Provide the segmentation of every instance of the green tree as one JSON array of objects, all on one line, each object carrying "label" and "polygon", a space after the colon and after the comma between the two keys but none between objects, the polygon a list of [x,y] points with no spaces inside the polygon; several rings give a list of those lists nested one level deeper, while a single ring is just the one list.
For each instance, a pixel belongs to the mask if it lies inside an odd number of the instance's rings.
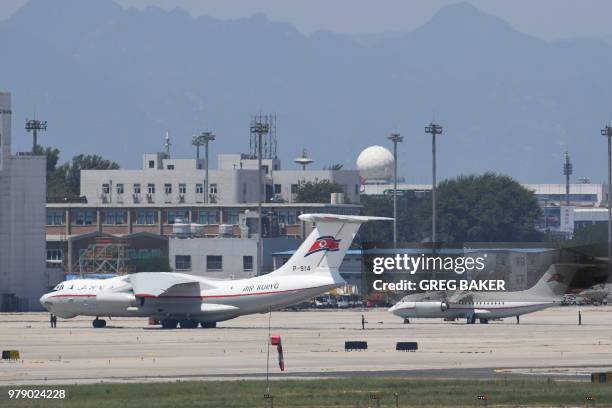
[{"label": "green tree", "polygon": [[593,224],[580,227],[574,230],[573,236],[571,242],[571,243],[575,245],[582,244],[603,243],[607,243],[608,239],[608,227],[607,222],[598,222]]},{"label": "green tree", "polygon": [[[540,241],[544,235],[535,229],[536,222],[541,215],[541,211],[534,193],[528,190],[508,176],[488,172],[482,175],[470,175],[442,181],[437,189],[438,221],[438,239],[448,242],[497,242]],[[432,199],[428,197],[429,206]]]},{"label": "green tree", "polygon": [[119,169],[119,165],[112,161],[103,158],[97,155],[85,155],[81,154],[73,157],[70,161],[58,166],[61,151],[56,148],[37,145],[36,147],[35,154],[46,156],[47,197],[59,197],[67,195],[80,195],[80,170],[95,169],[99,170],[112,169]]},{"label": "green tree", "polygon": [[73,157],[70,162],[66,162],[58,169],[65,173],[65,182],[66,188],[65,193],[71,195],[80,195],[80,170],[99,170],[120,169],[119,165],[115,162],[105,159],[98,155],[86,155],[80,154]]},{"label": "green tree", "polygon": [[51,147],[44,147],[37,145],[35,149],[35,154],[46,156],[46,168],[47,190],[47,197],[56,196],[61,196],[65,194],[65,171],[58,169],[57,165],[59,161],[60,153],[59,149]]},{"label": "green tree", "polygon": [[329,203],[331,193],[341,193],[345,192],[344,187],[339,184],[331,182],[326,179],[312,182],[311,181],[299,183],[296,199],[295,201],[299,203]]}]

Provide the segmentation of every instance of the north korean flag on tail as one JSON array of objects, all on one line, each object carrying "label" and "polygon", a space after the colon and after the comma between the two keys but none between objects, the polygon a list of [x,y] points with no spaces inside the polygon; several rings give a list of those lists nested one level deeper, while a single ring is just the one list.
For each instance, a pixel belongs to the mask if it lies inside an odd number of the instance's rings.
[{"label": "north korean flag on tail", "polygon": [[318,238],[312,245],[308,251],[305,255],[305,257],[317,252],[324,251],[339,251],[339,244],[341,240],[336,239],[332,236],[323,236]]}]

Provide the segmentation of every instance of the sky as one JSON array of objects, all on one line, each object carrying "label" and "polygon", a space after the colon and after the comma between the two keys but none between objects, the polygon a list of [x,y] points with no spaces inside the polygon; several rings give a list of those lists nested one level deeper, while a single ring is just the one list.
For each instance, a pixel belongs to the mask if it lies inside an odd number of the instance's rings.
[{"label": "sky", "polygon": [[[206,15],[221,19],[236,19],[250,16],[256,13],[263,13],[271,19],[290,23],[303,33],[308,34],[322,29],[340,33],[351,34],[399,32],[411,31],[423,24],[438,10],[445,5],[460,2],[457,0],[114,0],[125,7],[142,8],[153,5],[169,10],[179,6],[195,16]],[[608,0],[466,0],[470,3],[489,14],[495,15],[507,21],[520,31],[547,40],[582,37],[600,37],[612,35],[612,26],[609,21],[612,14],[612,1]],[[29,0],[0,0],[0,20],[6,19]]]}]

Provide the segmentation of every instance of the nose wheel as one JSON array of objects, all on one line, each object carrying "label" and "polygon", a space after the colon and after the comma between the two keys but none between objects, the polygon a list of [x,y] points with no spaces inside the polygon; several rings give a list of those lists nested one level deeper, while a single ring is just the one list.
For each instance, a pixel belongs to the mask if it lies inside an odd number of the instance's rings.
[{"label": "nose wheel", "polygon": [[106,327],[106,320],[105,320],[97,318],[93,320],[92,325],[95,328],[102,328]]}]

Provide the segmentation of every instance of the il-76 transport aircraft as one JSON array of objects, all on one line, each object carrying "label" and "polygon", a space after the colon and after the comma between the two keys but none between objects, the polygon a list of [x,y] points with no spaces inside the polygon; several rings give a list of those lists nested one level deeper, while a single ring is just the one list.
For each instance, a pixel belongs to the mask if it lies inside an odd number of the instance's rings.
[{"label": "il-76 transport aircraft", "polygon": [[56,286],[53,291],[42,296],[40,302],[49,311],[64,319],[81,315],[95,317],[93,327],[105,327],[106,322],[99,317],[147,317],[160,321],[163,328],[195,328],[199,324],[203,327],[215,327],[217,322],[248,314],[267,312],[303,301],[345,284],[338,270],[344,256],[362,223],[372,220],[389,220],[391,218],[324,214],[304,214],[299,217],[302,221],[315,223],[314,229],[287,263],[269,274],[243,280],[218,280],[179,273],[155,272],[143,272],[101,280],[86,279],[65,281]]},{"label": "il-76 transport aircraft", "polygon": [[483,323],[487,323],[489,319],[517,316],[541,310],[561,303],[562,296],[566,291],[577,270],[586,265],[566,264],[553,264],[549,268],[534,286],[524,291],[508,292],[458,292],[447,298],[444,294],[437,292],[428,298],[425,294],[408,295],[388,310],[392,313],[403,318],[467,318],[467,323],[474,323],[477,318]]}]

